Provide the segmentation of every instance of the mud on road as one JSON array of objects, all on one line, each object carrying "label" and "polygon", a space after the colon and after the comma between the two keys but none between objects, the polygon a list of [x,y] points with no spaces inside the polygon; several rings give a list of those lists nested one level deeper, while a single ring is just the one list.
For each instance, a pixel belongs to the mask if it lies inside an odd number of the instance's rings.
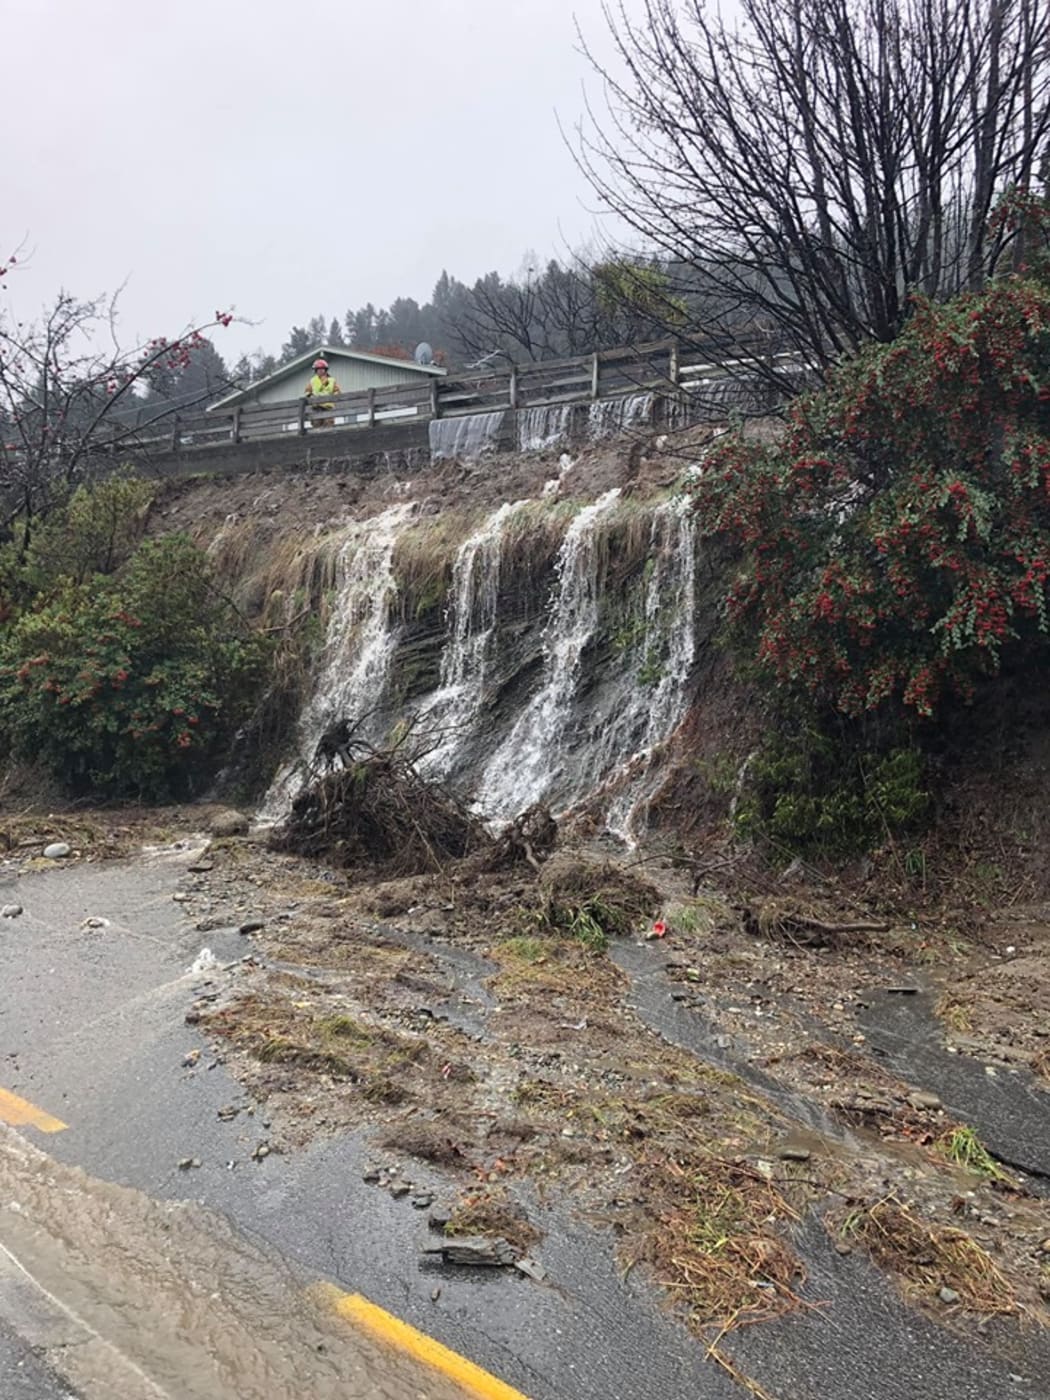
[{"label": "mud on road", "polygon": [[[172,869],[168,910],[181,929],[180,946],[220,949],[219,959],[201,958],[180,1014],[197,1043],[182,1073],[192,1078],[220,1060],[239,1085],[217,1115],[258,1133],[257,1150],[289,1162],[351,1132],[371,1144],[359,1168],[358,1193],[413,1216],[435,1252],[452,1236],[489,1240],[525,1267],[525,1289],[569,1290],[575,1224],[615,1252],[620,1273],[649,1280],[704,1343],[696,1349],[755,1395],[851,1395],[855,1380],[880,1368],[881,1397],[975,1397],[1014,1383],[1037,1395],[1050,1365],[1045,1318],[1050,1236],[1044,1181],[1048,1098],[1036,1063],[1009,1059],[1000,1033],[959,1046],[957,1030],[932,1018],[966,974],[981,987],[980,959],[1002,979],[1012,965],[1004,947],[929,941],[928,930],[894,927],[883,936],[828,946],[751,933],[727,898],[711,889],[692,896],[682,873],[656,855],[625,865],[597,847],[558,851],[538,874],[524,863],[490,873],[454,863],[440,875],[351,883],[343,873],[235,836],[214,840]],[[52,869],[31,846],[9,857],[13,869]],[[1024,941],[1026,977],[1043,956],[1034,920]],[[207,821],[207,812],[171,814],[167,837]],[[100,857],[108,843],[82,839],[71,860]],[[906,1005],[907,1027],[883,1011]],[[966,1073],[945,1078],[943,1063],[966,1065]]]},{"label": "mud on road", "polygon": [[[1050,1159],[1050,1098],[1035,1055],[1010,1053],[995,1019],[980,1045],[932,1018],[964,984],[1001,987],[1010,963],[987,948],[938,943],[909,926],[831,949],[748,934],[738,913],[715,891],[692,896],[671,863],[654,858],[626,870],[599,850],[558,853],[540,876],[523,866],[482,876],[454,863],[441,875],[350,883],[342,873],[243,841],[214,843],[202,868],[184,880],[185,912],[199,927],[251,926],[249,959],[188,1010],[253,1097],[269,1105],[277,1148],[291,1151],[317,1136],[365,1125],[373,1136],[376,1190],[410,1186],[414,1160],[438,1165],[448,1177],[451,1229],[518,1238],[519,1253],[531,1246],[527,1206],[538,1190],[614,1227],[621,1268],[643,1267],[728,1363],[732,1330],[810,1307],[805,1232],[816,1221],[837,1258],[859,1255],[886,1272],[910,1306],[1016,1360],[1026,1352],[1020,1328],[1043,1327],[1050,1290]],[[537,888],[557,880],[575,870],[581,906],[609,908],[631,891],[631,931],[554,930],[537,916]],[[994,1088],[996,1107],[967,1088],[970,1076],[945,1077],[920,1050],[932,1041]],[[877,1019],[881,1004],[908,1004],[923,1028],[910,1042]],[[1032,934],[1024,976],[1036,959],[1047,973],[1046,947]],[[668,926],[664,938],[647,937],[656,921]],[[999,979],[981,978],[981,958]]]}]

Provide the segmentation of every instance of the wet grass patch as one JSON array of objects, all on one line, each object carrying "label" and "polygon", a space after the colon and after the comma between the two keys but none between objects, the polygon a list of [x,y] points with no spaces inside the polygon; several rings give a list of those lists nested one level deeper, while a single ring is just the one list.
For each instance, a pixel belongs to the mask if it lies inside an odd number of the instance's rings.
[{"label": "wet grass patch", "polygon": [[974,1130],[967,1126],[957,1126],[949,1130],[938,1139],[935,1146],[938,1153],[952,1163],[974,1174],[987,1180],[1005,1183],[1012,1180],[1008,1173],[1004,1172],[982,1143]]},{"label": "wet grass patch", "polygon": [[414,1096],[406,1078],[423,1075],[432,1051],[424,1038],[402,1035],[340,1009],[331,1011],[317,995],[315,987],[296,978],[276,977],[267,995],[248,993],[202,1019],[208,1029],[263,1066],[321,1074],[356,1086],[369,1101],[396,1105]]},{"label": "wet grass patch", "polygon": [[535,901],[520,912],[523,928],[578,943],[592,952],[604,952],[610,939],[625,937],[646,927],[660,906],[660,896],[654,886],[610,865],[594,866],[578,861],[545,873],[538,886]]}]

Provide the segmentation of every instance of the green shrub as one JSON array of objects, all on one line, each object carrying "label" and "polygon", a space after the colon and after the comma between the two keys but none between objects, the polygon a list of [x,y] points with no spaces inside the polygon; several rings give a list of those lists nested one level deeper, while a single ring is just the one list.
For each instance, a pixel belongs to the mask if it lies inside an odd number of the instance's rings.
[{"label": "green shrub", "polygon": [[0,644],[0,723],[13,755],[44,764],[74,793],[159,800],[201,790],[214,771],[263,674],[266,647],[215,592],[207,558],[184,536],[171,536],[141,544],[116,576],[93,575],[87,582],[66,581],[10,625]]},{"label": "green shrub", "polygon": [[998,676],[1007,656],[1022,664],[1050,649],[1050,280],[1033,275],[1006,279],[942,305],[919,300],[902,335],[893,344],[873,346],[837,367],[826,389],[792,404],[784,437],[774,444],[729,437],[712,452],[694,488],[701,531],[735,546],[739,567],[725,604],[732,635],[763,677],[784,693],[811,697],[817,707],[850,715],[895,711],[931,719],[953,695],[969,700],[981,682]]},{"label": "green shrub", "polygon": [[880,754],[853,747],[848,740],[834,739],[816,729],[807,729],[794,740],[781,735],[770,740],[749,766],[746,792],[736,808],[735,827],[744,838],[767,840],[785,853],[851,855],[868,851],[885,840],[887,835],[918,827],[929,812],[930,798],[924,786],[924,760],[915,747],[897,747]]},{"label": "green shrub", "polygon": [[124,474],[79,486],[65,504],[48,517],[32,539],[27,560],[29,577],[39,586],[45,588],[59,578],[67,578],[78,585],[95,574],[111,575],[126,563],[142,539],[148,509],[153,497],[154,487],[146,481]]}]

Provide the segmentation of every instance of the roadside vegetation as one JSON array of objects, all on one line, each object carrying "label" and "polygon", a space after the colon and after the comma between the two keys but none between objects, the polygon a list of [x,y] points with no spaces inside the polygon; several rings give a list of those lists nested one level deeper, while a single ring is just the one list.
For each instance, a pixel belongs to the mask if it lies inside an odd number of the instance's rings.
[{"label": "roadside vegetation", "polygon": [[158,801],[201,792],[214,776],[237,727],[250,713],[267,671],[269,646],[219,591],[208,558],[184,535],[143,538],[151,488],[134,478],[120,476],[77,488],[27,543],[8,543],[0,558],[0,737],[9,756],[44,769],[71,795]]},{"label": "roadside vegetation", "polygon": [[701,532],[732,550],[735,563],[724,603],[728,634],[746,675],[770,703],[769,736],[749,770],[748,789],[735,814],[739,829],[789,851],[845,854],[919,827],[930,814],[930,759],[937,754],[942,764],[967,745],[974,710],[995,706],[1010,682],[1041,688],[1050,657],[1047,585],[1050,568],[1050,204],[1020,194],[1005,201],[994,216],[998,229],[1025,229],[1031,260],[1021,269],[941,304],[916,297],[911,317],[892,344],[869,346],[829,371],[825,387],[792,402],[781,439],[767,444],[734,434],[710,452],[693,489]]}]

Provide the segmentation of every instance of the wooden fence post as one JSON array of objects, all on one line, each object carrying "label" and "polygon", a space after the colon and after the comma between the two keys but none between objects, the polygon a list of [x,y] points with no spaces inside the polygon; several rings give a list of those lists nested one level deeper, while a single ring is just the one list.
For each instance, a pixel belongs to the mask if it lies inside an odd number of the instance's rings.
[{"label": "wooden fence post", "polygon": [[437,376],[432,376],[430,388],[430,405],[432,418],[436,419],[440,417],[440,405]]},{"label": "wooden fence post", "polygon": [[374,387],[368,388],[368,428],[374,428],[376,421],[376,392]]},{"label": "wooden fence post", "polygon": [[239,405],[234,408],[232,415],[232,440],[235,444],[239,444],[242,440],[241,433],[241,408]]},{"label": "wooden fence post", "polygon": [[179,444],[180,430],[180,418],[177,412],[173,418],[172,434],[171,441],[171,449],[172,453],[177,452]]},{"label": "wooden fence post", "polygon": [[678,389],[680,375],[679,352],[679,347],[677,343],[672,343],[669,352],[669,368],[668,372],[670,380],[674,389]]},{"label": "wooden fence post", "polygon": [[591,396],[592,400],[598,400],[600,391],[600,362],[599,355],[596,351],[592,357],[591,376]]},{"label": "wooden fence post", "polygon": [[519,406],[518,401],[518,371],[517,366],[513,361],[510,365],[508,391],[509,405],[512,410],[516,410]]},{"label": "wooden fence post", "polygon": [[299,402],[298,417],[298,431],[299,435],[305,435],[306,429],[305,414],[306,416],[306,398],[302,397]]}]

